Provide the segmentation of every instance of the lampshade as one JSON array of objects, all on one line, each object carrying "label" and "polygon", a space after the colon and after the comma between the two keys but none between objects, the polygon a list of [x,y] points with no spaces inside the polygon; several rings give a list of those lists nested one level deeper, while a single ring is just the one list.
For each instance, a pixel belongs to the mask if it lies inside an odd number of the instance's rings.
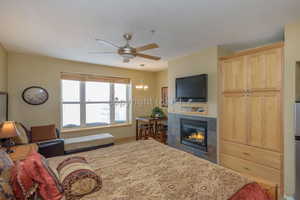
[{"label": "lampshade", "polygon": [[17,129],[14,121],[6,121],[1,124],[0,125],[0,139],[9,138],[10,138],[14,137],[18,135],[18,131]]}]

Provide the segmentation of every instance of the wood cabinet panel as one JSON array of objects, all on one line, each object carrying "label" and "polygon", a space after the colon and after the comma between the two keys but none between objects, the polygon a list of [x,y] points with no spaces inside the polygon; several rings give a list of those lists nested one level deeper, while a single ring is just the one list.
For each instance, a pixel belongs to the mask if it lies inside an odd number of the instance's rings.
[{"label": "wood cabinet panel", "polygon": [[243,57],[239,58],[237,58],[229,60],[223,61],[221,66],[222,74],[222,91],[225,92],[241,92],[245,91],[247,86],[246,71],[245,62]]},{"label": "wood cabinet panel", "polygon": [[281,97],[279,92],[273,92],[275,93],[271,93],[265,94],[264,101],[264,108],[265,120],[264,129],[265,135],[264,133],[265,138],[264,147],[268,149],[277,151],[282,152],[282,144],[283,138],[282,131],[281,104]]},{"label": "wood cabinet panel", "polygon": [[266,89],[276,89],[280,90],[281,89],[281,85],[282,79],[281,81],[282,67],[282,49],[274,49],[276,50],[272,50],[265,53],[266,61],[265,67],[266,75]]},{"label": "wood cabinet panel", "polygon": [[266,70],[263,69],[265,64],[265,60],[263,55],[259,54],[255,55],[253,55],[248,57],[247,62],[248,67],[249,65],[249,88],[253,90],[254,89],[264,89],[266,84],[265,85]]},{"label": "wood cabinet panel", "polygon": [[249,125],[248,123],[249,129],[248,145],[258,146],[262,146],[264,137],[262,137],[263,131],[263,125],[264,121],[263,119],[264,115],[263,106],[263,98],[259,96],[253,95],[252,94],[249,98]]},{"label": "wood cabinet panel", "polygon": [[246,57],[247,67],[249,71],[248,82],[248,87],[251,91],[270,90],[279,90],[281,89],[282,57],[282,49],[274,49],[268,51],[262,52],[252,55],[250,55]]},{"label": "wood cabinet panel", "polygon": [[243,159],[247,160],[252,161],[259,164],[268,166],[269,167],[277,169],[281,169],[282,168],[281,164],[282,158],[282,154],[275,152],[262,149],[246,145],[238,144],[230,142],[222,141],[221,144],[221,149],[220,149],[222,153],[233,156]]},{"label": "wood cabinet panel", "polygon": [[268,181],[270,181],[279,185],[280,185],[281,181],[281,175],[280,170],[275,169],[267,167],[263,165],[257,164],[253,162],[241,159],[231,156],[225,154],[221,154],[220,157],[220,161],[221,165],[231,169],[239,172],[245,174],[256,177],[260,177]]},{"label": "wood cabinet panel", "polygon": [[230,141],[245,144],[247,143],[247,97],[243,94],[225,94],[223,98],[222,115],[221,129],[222,135],[222,139]]},{"label": "wood cabinet panel", "polygon": [[283,192],[283,182],[282,178],[283,174],[283,162],[282,105],[282,79],[283,57],[283,44],[278,45],[272,45],[247,51],[228,57],[224,57],[220,59],[220,95],[220,136],[221,140],[220,155],[220,163],[224,166],[245,174],[263,179],[279,185],[280,197]]},{"label": "wood cabinet panel", "polygon": [[281,147],[282,136],[281,131],[282,133],[281,124],[281,114],[280,109],[281,105],[280,100],[280,92],[266,92],[262,93],[258,92],[256,93],[252,93],[249,97],[249,117],[250,115],[249,124],[249,131],[248,144],[254,146],[258,147],[272,150],[280,152],[282,148]]}]

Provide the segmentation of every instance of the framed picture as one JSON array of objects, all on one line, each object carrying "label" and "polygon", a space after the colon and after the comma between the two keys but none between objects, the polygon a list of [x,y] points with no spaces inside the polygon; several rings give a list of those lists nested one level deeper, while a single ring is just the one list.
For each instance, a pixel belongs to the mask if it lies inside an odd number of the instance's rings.
[{"label": "framed picture", "polygon": [[25,102],[30,105],[39,105],[43,104],[48,100],[49,96],[49,95],[46,89],[43,88],[38,86],[32,86],[25,89],[22,94],[22,97]]},{"label": "framed picture", "polygon": [[161,106],[164,107],[168,107],[168,87],[162,87],[161,90]]},{"label": "framed picture", "polygon": [[8,120],[8,94],[4,92],[0,92],[0,123]]}]

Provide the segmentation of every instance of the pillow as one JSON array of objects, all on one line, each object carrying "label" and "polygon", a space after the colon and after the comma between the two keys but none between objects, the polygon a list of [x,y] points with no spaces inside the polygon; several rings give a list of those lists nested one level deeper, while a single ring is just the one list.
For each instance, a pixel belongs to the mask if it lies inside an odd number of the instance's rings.
[{"label": "pillow", "polygon": [[12,191],[11,185],[9,184],[9,180],[4,179],[6,178],[0,177],[0,200],[15,200],[15,197]]},{"label": "pillow", "polygon": [[63,197],[62,188],[57,178],[53,172],[49,167],[47,163],[45,158],[36,152],[32,152],[25,160],[19,161],[13,169],[11,175],[11,182],[13,189],[15,195],[17,199],[27,199],[37,194],[44,200],[59,200]]},{"label": "pillow", "polygon": [[35,142],[45,141],[48,140],[57,139],[56,130],[55,125],[49,125],[45,126],[41,126],[31,127],[31,136],[33,144]]},{"label": "pillow", "polygon": [[19,134],[18,136],[12,138],[12,139],[15,143],[17,145],[28,144],[29,142],[29,141],[26,128],[20,123],[16,122],[15,125],[17,130]]},{"label": "pillow", "polygon": [[80,199],[84,196],[95,192],[101,189],[102,185],[102,179],[91,169],[84,157],[72,157],[66,159],[58,165],[57,169],[62,185],[64,189],[66,200]]},{"label": "pillow", "polygon": [[15,200],[15,198],[12,191],[11,185],[9,184],[10,174],[11,170],[14,165],[8,154],[4,151],[0,151],[0,200]]},{"label": "pillow", "polygon": [[11,160],[9,156],[5,151],[1,150],[0,151],[0,176],[2,177],[5,175],[3,174],[7,172],[5,171],[9,171],[14,165],[13,161]]},{"label": "pillow", "polygon": [[266,191],[257,183],[249,183],[243,187],[228,200],[271,200],[271,199]]}]

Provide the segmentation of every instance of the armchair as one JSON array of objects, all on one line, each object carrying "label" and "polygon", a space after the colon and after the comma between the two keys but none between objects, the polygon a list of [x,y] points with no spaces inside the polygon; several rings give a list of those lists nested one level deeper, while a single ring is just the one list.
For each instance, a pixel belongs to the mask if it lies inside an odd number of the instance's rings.
[{"label": "armchair", "polygon": [[[32,133],[32,131],[27,130],[25,126],[21,124],[24,130],[26,131],[28,139],[30,143],[36,143],[38,146],[39,147],[38,152],[47,158],[57,156],[64,155],[64,139],[60,138],[60,132],[56,127],[55,129],[56,135],[56,139],[52,139],[44,140],[39,141],[33,140]],[[40,127],[38,128],[42,128],[44,127]]]},{"label": "armchair", "polygon": [[44,156],[44,157],[49,158],[47,157],[52,157],[57,156],[64,155],[64,139],[60,138],[60,131],[56,128],[57,139],[48,140],[37,142],[35,143],[38,144],[39,148],[38,152]]}]

